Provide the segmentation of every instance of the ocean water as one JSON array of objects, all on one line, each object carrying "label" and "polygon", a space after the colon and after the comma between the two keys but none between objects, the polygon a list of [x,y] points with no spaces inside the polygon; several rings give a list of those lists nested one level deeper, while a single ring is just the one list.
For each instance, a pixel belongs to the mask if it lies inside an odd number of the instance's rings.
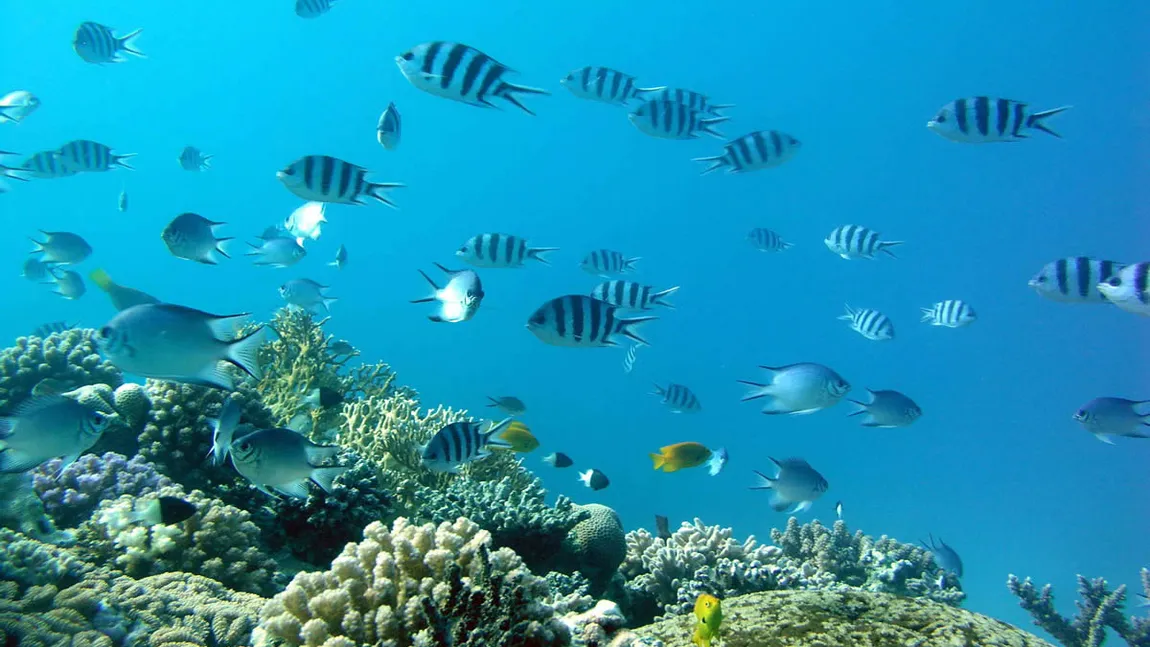
[{"label": "ocean water", "polygon": [[[554,493],[613,506],[629,529],[653,526],[653,515],[725,525],[764,539],[787,520],[750,487],[772,457],[802,456],[827,477],[831,488],[802,519],[832,520],[837,499],[851,528],[912,541],[934,532],[958,550],[965,562],[966,607],[1032,628],[1004,585],[1008,572],[1055,584],[1061,610],[1070,612],[1076,572],[1136,587],[1138,569],[1150,564],[1150,441],[1097,442],[1070,418],[1079,405],[1102,394],[1146,400],[1147,320],[1111,307],[1058,304],[1035,295],[1026,282],[1047,261],[1080,254],[1129,262],[1146,260],[1150,86],[1143,62],[1150,7],[1143,3],[819,3],[815,2],[623,3],[442,2],[431,4],[344,0],[319,20],[300,20],[289,2],[0,1],[1,90],[30,89],[44,105],[21,125],[0,124],[0,149],[30,153],[84,137],[132,154],[136,169],[14,184],[0,199],[0,255],[11,269],[0,280],[6,300],[0,338],[11,340],[52,319],[98,326],[115,312],[97,288],[71,302],[17,276],[36,229],[80,232],[96,249],[81,273],[102,266],[118,282],[178,303],[222,314],[248,312],[266,320],[282,303],[275,289],[289,278],[308,277],[329,285],[337,298],[327,330],[358,345],[367,361],[385,360],[431,405],[441,402],[483,414],[487,395],[519,395],[542,446],[524,459]],[[642,84],[692,87],[734,107],[725,135],[776,128],[803,141],[802,151],[782,167],[739,175],[700,175],[690,158],[719,153],[719,140],[666,141],[644,136],[614,107],[575,98],[557,82],[570,70],[598,64],[635,74]],[[599,280],[577,267],[585,253],[602,247],[642,257],[636,279],[662,287],[681,286],[671,310],[642,330],[653,346],[640,349],[633,373],[623,373],[623,349],[566,349],[543,345],[523,327],[530,312],[552,296],[589,291]],[[287,269],[256,268],[243,255],[245,242],[299,206],[273,173],[305,154],[330,154],[372,169],[371,179],[408,184],[391,195],[401,208],[332,206],[323,233],[300,264]],[[847,403],[809,416],[763,416],[735,380],[760,378],[757,365],[825,362],[855,386],[900,389],[921,404],[925,416],[908,429],[861,428]],[[425,94],[404,80],[392,58],[416,44],[441,39],[470,43],[521,73],[516,80],[554,93],[525,99],[536,118],[515,109],[483,110]],[[560,251],[518,270],[480,270],[488,296],[475,320],[456,325],[429,323],[420,270],[463,266],[452,254],[468,237],[490,231],[512,233]],[[945,102],[977,93],[1019,99],[1038,109],[1075,106],[1049,121],[1062,140],[1039,133],[1023,143],[976,146],[946,142],[924,126]],[[158,236],[165,223],[186,210],[226,223],[232,258],[209,267],[172,258]],[[135,42],[149,57],[103,67],[84,63],[71,49],[72,33],[84,19],[145,33]],[[723,474],[653,472],[647,453],[688,439],[727,448],[732,458]],[[904,243],[895,258],[846,262],[827,251],[821,240],[833,227],[860,223]],[[870,343],[836,320],[846,302],[890,314],[899,334],[891,343]],[[966,299],[980,314],[975,325],[954,330],[919,324],[919,308],[948,297]],[[653,382],[688,383],[704,403],[701,414],[674,415],[648,394]],[[374,141],[375,120],[391,100],[403,112],[404,136],[398,151],[385,151]],[[774,256],[757,252],[744,239],[751,227],[774,228],[796,247]],[[186,144],[215,155],[209,173],[185,173],[175,159]],[[612,479],[609,489],[593,493],[577,482],[575,471],[596,466]],[[575,458],[576,469],[552,470],[540,458],[557,449]],[[342,242],[351,258],[343,272],[326,265]],[[115,209],[121,189],[130,197],[126,214]]]}]

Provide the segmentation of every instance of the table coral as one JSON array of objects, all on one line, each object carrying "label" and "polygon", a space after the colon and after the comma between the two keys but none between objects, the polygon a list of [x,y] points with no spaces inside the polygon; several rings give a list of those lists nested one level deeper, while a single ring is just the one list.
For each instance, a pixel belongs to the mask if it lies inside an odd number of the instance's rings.
[{"label": "table coral", "polygon": [[[1126,617],[1123,612],[1127,588],[1122,584],[1111,592],[1104,578],[1088,579],[1079,574],[1078,579],[1080,599],[1076,604],[1078,612],[1073,619],[1066,618],[1057,612],[1054,606],[1052,586],[1048,584],[1038,591],[1029,578],[1020,581],[1014,574],[1008,576],[1008,588],[1020,601],[1020,606],[1032,615],[1035,623],[1066,647],[1099,647],[1105,639],[1107,626],[1132,647],[1150,647],[1150,617]],[[1141,579],[1145,595],[1150,597],[1150,570],[1142,568]]]},{"label": "table coral", "polygon": [[88,329],[70,329],[50,334],[44,338],[34,336],[17,338],[13,346],[0,351],[0,411],[8,411],[31,395],[37,385],[47,380],[54,392],[66,391],[85,385],[101,383],[115,388],[123,382],[122,374],[115,366],[101,358],[92,337],[95,331]]},{"label": "table coral", "polygon": [[141,496],[171,484],[170,480],[157,472],[155,466],[138,456],[129,459],[117,453],[108,452],[101,455],[85,454],[61,472],[61,459],[52,459],[31,471],[33,490],[43,503],[46,511],[54,520],[59,528],[74,528],[89,518],[101,502],[124,495]]}]

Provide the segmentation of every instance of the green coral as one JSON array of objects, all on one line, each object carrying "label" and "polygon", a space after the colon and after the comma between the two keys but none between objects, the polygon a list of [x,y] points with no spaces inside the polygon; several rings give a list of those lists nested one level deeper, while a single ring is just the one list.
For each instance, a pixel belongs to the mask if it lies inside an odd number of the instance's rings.
[{"label": "green coral", "polygon": [[114,388],[123,383],[122,374],[115,366],[101,358],[92,337],[95,331],[88,329],[70,329],[50,334],[44,338],[34,336],[17,338],[13,346],[0,351],[0,411],[7,412],[31,395],[36,387],[43,382],[54,392],[60,392],[91,384],[107,384]]}]

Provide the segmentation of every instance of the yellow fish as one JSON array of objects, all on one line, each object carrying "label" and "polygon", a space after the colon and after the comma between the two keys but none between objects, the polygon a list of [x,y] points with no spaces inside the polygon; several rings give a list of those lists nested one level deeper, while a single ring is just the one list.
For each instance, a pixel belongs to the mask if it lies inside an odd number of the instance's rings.
[{"label": "yellow fish", "polygon": [[662,447],[659,454],[651,453],[650,457],[654,462],[654,469],[670,473],[681,469],[694,467],[704,464],[712,455],[712,451],[700,443],[692,442],[684,442]]},{"label": "yellow fish", "polygon": [[515,452],[524,453],[531,452],[539,446],[539,442],[526,425],[517,421],[512,421],[504,432],[500,434],[500,438],[510,443],[510,450]]},{"label": "yellow fish", "polygon": [[711,641],[717,637],[722,618],[721,604],[719,599],[706,593],[699,595],[694,610],[697,620],[692,641],[698,647],[711,647]]}]

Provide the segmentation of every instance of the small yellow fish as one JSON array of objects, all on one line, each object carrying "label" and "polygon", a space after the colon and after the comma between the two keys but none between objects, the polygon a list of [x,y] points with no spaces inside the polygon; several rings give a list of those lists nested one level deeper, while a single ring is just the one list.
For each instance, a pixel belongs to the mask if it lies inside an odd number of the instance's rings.
[{"label": "small yellow fish", "polygon": [[711,647],[711,641],[717,637],[722,618],[721,604],[719,599],[706,593],[699,595],[694,610],[697,620],[692,641],[698,647]]},{"label": "small yellow fish", "polygon": [[704,464],[712,455],[712,451],[700,443],[692,442],[683,442],[662,447],[659,454],[652,453],[648,454],[654,463],[654,470],[662,470],[669,473],[682,469],[694,467]]},{"label": "small yellow fish", "polygon": [[499,437],[511,444],[510,450],[514,452],[525,453],[531,452],[539,446],[539,442],[526,425],[517,421],[512,421],[508,427]]}]

